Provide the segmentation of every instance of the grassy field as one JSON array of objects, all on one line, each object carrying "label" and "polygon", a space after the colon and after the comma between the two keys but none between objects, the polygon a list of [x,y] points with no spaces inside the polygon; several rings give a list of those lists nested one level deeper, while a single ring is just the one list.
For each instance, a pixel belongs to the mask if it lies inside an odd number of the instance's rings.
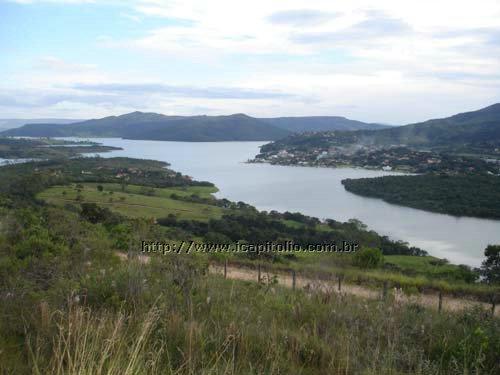
[{"label": "grassy field", "polygon": [[[216,187],[204,186],[172,187],[174,188],[153,188],[137,185],[125,185],[125,192],[127,193],[145,195],[152,195],[158,197],[170,198],[171,194],[176,194],[179,196],[190,196],[195,194],[202,198],[211,198],[213,193],[215,193],[219,190]],[[95,183],[86,183],[85,186],[90,187],[97,191],[97,185],[102,185],[105,191],[122,192],[122,185],[117,183],[109,183],[105,184]]]},{"label": "grassy field", "polygon": [[454,264],[447,263],[447,261],[431,256],[426,256],[418,257],[398,255],[392,255],[384,257],[387,264],[391,264],[396,266],[406,273],[417,274],[424,274],[437,277],[446,275],[456,271],[458,266]]},{"label": "grassy field", "polygon": [[[121,184],[103,184],[85,183],[78,189],[76,185],[66,186],[58,186],[52,187],[40,193],[38,198],[52,204],[61,206],[70,203],[92,202],[107,207],[113,211],[131,217],[161,218],[173,213],[180,219],[188,219],[205,221],[222,216],[224,209],[213,205],[187,202],[170,198],[173,193],[179,196],[188,196],[195,194],[201,197],[209,198],[216,188],[210,187],[164,188],[150,188],[128,184],[123,192]],[[97,185],[103,186],[103,191],[98,191]],[[82,198],[77,200],[78,195]]]}]

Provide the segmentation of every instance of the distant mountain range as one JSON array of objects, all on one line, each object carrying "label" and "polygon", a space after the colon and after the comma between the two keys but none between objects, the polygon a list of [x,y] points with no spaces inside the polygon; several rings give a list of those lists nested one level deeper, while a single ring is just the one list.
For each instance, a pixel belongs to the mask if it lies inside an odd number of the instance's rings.
[{"label": "distant mountain range", "polygon": [[193,116],[189,117],[169,116],[153,113],[134,112],[126,115],[105,117],[101,119],[84,121],[67,125],[51,124],[28,124],[17,129],[8,130],[0,134],[5,136],[28,136],[61,137],[71,136],[84,137],[118,137],[130,139],[177,141],[252,141],[275,140],[290,135],[289,131],[276,127],[257,119],[241,114],[237,114],[226,116]]},{"label": "distant mountain range", "polygon": [[61,123],[29,123],[19,128],[3,131],[0,135],[9,136],[65,137],[69,136],[90,137],[118,137],[130,139],[180,141],[251,141],[274,140],[286,137],[294,132],[329,130],[354,130],[383,128],[386,126],[375,124],[369,124],[340,117],[292,117],[259,119],[242,114],[236,114],[225,116],[169,116],[153,113],[135,112],[123,115],[106,117],[99,119],[75,122],[69,125],[61,125]]},{"label": "distant mountain range", "polygon": [[10,129],[17,128],[29,123],[32,124],[44,123],[63,124],[67,124],[81,121],[83,120],[69,119],[59,119],[49,118],[47,119],[0,119],[0,130],[5,130]]},{"label": "distant mountain range", "polygon": [[[184,141],[273,141],[291,136],[293,142],[298,142],[306,146],[325,142],[370,144],[405,145],[419,147],[456,147],[468,146],[481,147],[486,144],[490,147],[498,147],[500,143],[500,103],[476,111],[458,114],[447,118],[430,120],[425,122],[401,126],[387,126],[356,121],[340,117],[302,117],[256,118],[241,114],[236,114],[225,116],[170,116],[154,113],[135,112],[119,116],[113,116],[91,120],[74,122],[69,124],[49,123],[27,124],[18,128],[5,131],[0,134],[4,136],[31,136],[54,137],[74,136],[83,137],[118,137],[130,139]],[[293,135],[293,134],[312,130],[313,134]]]}]

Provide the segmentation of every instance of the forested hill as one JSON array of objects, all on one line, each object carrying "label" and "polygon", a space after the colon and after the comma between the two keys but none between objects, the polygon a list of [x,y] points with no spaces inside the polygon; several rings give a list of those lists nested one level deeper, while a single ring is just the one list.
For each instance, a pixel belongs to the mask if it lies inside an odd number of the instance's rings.
[{"label": "forested hill", "polygon": [[60,137],[65,136],[96,137],[118,137],[132,139],[160,140],[171,141],[248,141],[275,140],[285,137],[293,132],[336,130],[355,130],[384,128],[384,125],[369,124],[336,116],[309,117],[256,118],[241,114],[237,114],[226,116],[167,116],[155,113],[132,112],[128,114],[77,122],[70,125],[62,125],[54,123],[36,124],[28,124],[17,129],[11,129],[1,134],[8,136]]},{"label": "forested hill", "polygon": [[237,114],[226,116],[192,116],[188,117],[174,116],[169,116],[153,113],[134,112],[127,114],[79,122],[67,125],[49,124],[28,124],[18,129],[12,129],[2,133],[6,136],[21,136],[56,137],[72,136],[85,137],[118,137],[132,139],[176,141],[250,141],[275,140],[287,136],[290,132],[254,118],[241,114]]},{"label": "forested hill", "polygon": [[500,144],[500,102],[488,107],[475,111],[458,114],[447,118],[429,120],[424,122],[398,127],[384,129],[379,131],[369,131],[363,132],[363,135],[372,138],[374,142],[379,143],[402,144],[412,145],[449,146],[453,145],[458,146],[464,144],[474,145],[489,144]]},{"label": "forested hill", "polygon": [[381,124],[369,123],[353,120],[338,116],[311,116],[309,117],[290,117],[266,118],[260,119],[266,122],[281,128],[298,133],[312,131],[322,131],[343,130],[347,131],[354,130],[368,130],[383,129],[391,126]]},{"label": "forested hill", "polygon": [[83,120],[69,119],[58,119],[48,118],[50,119],[44,118],[46,119],[0,119],[0,129],[1,131],[20,127],[28,123],[33,124],[49,123],[58,124],[67,124],[81,121]]},{"label": "forested hill", "polygon": [[294,149],[299,148],[303,151],[316,148],[327,148],[333,146],[358,145],[373,145],[377,146],[400,145],[406,145],[412,147],[444,149],[462,152],[469,152],[489,154],[497,154],[500,149],[500,103],[476,111],[458,114],[447,118],[429,120],[424,122],[407,125],[376,130],[339,131],[312,132],[301,134],[294,134],[274,144],[270,144],[266,149]]},{"label": "forested hill", "polygon": [[[293,135],[288,141],[299,143],[306,148],[310,142],[313,147],[319,143],[331,143],[332,134],[336,144],[366,144],[387,145],[404,144],[409,146],[454,148],[495,149],[500,145],[500,103],[477,111],[458,114],[447,118],[429,120],[425,122],[395,127],[365,123],[335,116],[313,117],[255,118],[242,114],[236,114],[225,116],[170,116],[154,113],[135,112],[119,116],[113,116],[63,125],[59,124],[28,124],[16,129],[10,129],[0,134],[6,136],[60,137],[65,136],[96,137],[117,137],[133,139],[176,141],[245,141],[278,140]],[[308,132],[301,136],[294,133]]]}]

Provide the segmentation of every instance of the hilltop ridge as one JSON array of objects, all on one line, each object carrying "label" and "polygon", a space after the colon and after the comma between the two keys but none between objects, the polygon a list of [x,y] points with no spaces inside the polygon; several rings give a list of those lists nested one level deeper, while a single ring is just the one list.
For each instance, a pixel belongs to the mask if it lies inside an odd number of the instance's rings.
[{"label": "hilltop ridge", "polygon": [[322,130],[355,130],[379,128],[383,125],[369,124],[336,116],[308,117],[256,118],[240,113],[222,116],[197,115],[193,116],[169,116],[157,113],[136,111],[128,114],[76,122],[69,125],[49,123],[27,124],[19,128],[7,130],[0,134],[6,136],[59,137],[75,136],[80,137],[118,137],[131,139],[177,141],[248,141],[275,140],[283,138],[295,132]]}]

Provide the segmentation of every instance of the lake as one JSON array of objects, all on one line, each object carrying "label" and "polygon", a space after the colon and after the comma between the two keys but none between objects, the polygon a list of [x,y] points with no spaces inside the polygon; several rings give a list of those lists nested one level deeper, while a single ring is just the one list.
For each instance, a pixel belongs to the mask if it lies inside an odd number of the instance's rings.
[{"label": "lake", "polygon": [[246,161],[258,153],[258,148],[265,142],[211,142],[195,143],[107,139],[92,139],[110,146],[121,147],[125,150],[100,154],[104,157],[121,156],[159,160],[169,162],[173,169],[196,179],[213,182],[220,190],[217,196],[235,201],[244,201],[262,210],[295,211],[320,218],[329,218],[341,221],[356,218],[362,221],[371,229],[397,240],[402,240],[426,250],[432,255],[450,260],[453,263],[479,266],[482,260],[484,248],[491,243],[500,243],[500,221],[464,217],[460,218],[389,204],[377,199],[361,197],[345,191],[340,182],[346,178],[374,177],[392,174],[387,172],[348,168],[333,169],[323,168],[275,166],[264,164],[247,164]]},{"label": "lake", "polygon": [[41,160],[39,159],[35,159],[29,158],[24,159],[20,158],[16,159],[6,159],[0,158],[0,166],[15,164],[23,163],[27,162]]}]

